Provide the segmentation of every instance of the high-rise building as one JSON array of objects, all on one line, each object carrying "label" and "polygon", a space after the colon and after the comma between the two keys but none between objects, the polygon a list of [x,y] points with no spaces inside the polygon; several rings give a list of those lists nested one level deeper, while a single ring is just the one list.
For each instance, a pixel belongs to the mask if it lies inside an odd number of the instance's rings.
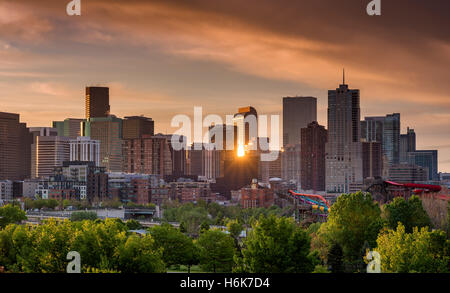
[{"label": "high-rise building", "polygon": [[127,152],[124,157],[124,171],[127,173],[131,173],[150,174],[163,176],[172,175],[172,156],[170,150],[169,141],[168,137],[160,136],[143,135],[141,138],[125,140]]},{"label": "high-rise building", "polygon": [[[172,168],[172,176],[179,177],[185,176],[187,171],[186,163],[187,165],[186,159],[187,155],[186,150],[186,137],[178,135],[166,134],[168,135],[161,134],[157,134],[156,137],[161,137],[166,138],[168,143],[171,159],[172,165],[171,170]],[[181,149],[178,149],[173,146],[172,140],[176,141],[182,145]]]},{"label": "high-rise building", "polygon": [[301,183],[301,147],[300,143],[295,145],[286,145],[281,153],[282,167],[282,179],[287,181],[294,182],[298,185]]},{"label": "high-rise building", "polygon": [[96,140],[93,140],[89,137],[77,137],[77,139],[70,139],[70,161],[93,162],[98,168],[100,165],[100,141]]},{"label": "high-rise building", "polygon": [[365,117],[365,121],[361,121],[361,137],[362,141],[371,142],[382,142],[383,153],[388,160],[389,165],[396,164],[400,162],[400,113],[395,113],[384,116],[370,117]]},{"label": "high-rise building", "polygon": [[86,105],[86,119],[95,118],[103,118],[108,117],[110,113],[109,94],[109,87],[86,87],[86,95],[85,99]]},{"label": "high-rise building", "polygon": [[317,121],[317,98],[313,97],[284,97],[283,100],[283,146],[300,144],[301,138],[301,129],[308,127],[308,124],[314,121]]},{"label": "high-rise building", "polygon": [[83,122],[83,132],[82,136],[89,137],[93,140],[100,141],[100,166],[105,167],[107,172],[122,172],[123,166],[123,151],[122,128],[122,120],[113,115],[111,115],[105,118],[91,118]]},{"label": "high-rise building", "polygon": [[69,143],[70,139],[66,137],[54,136],[36,136],[34,142],[32,146],[31,173],[31,178],[39,178],[50,177],[53,173],[55,167],[62,166],[64,162],[69,160],[70,156],[70,145]]},{"label": "high-rise building", "polygon": [[11,180],[22,180],[30,177],[31,173],[30,165],[31,157],[31,152],[32,136],[29,132],[26,123],[21,123],[19,114],[8,113],[0,112],[0,180],[10,179]]},{"label": "high-rise building", "polygon": [[407,164],[396,164],[390,166],[389,171],[389,180],[399,183],[413,183],[418,182],[427,181],[428,177],[428,169],[420,166]]},{"label": "high-rise building", "polygon": [[[275,178],[280,179],[282,176],[282,168],[281,166],[282,160],[281,156],[278,156],[276,160],[268,161],[262,161],[261,159],[260,166],[260,173],[259,180],[263,183],[269,184],[270,180]],[[266,152],[261,152],[264,153]]]},{"label": "high-rise building", "polygon": [[193,143],[191,147],[187,152],[187,175],[196,176],[205,176],[204,165],[204,149],[203,144],[199,143]]},{"label": "high-rise building", "polygon": [[123,139],[135,139],[140,138],[144,135],[149,135],[154,136],[154,122],[152,118],[148,118],[143,116],[130,116],[125,118],[123,121]]},{"label": "high-rise building", "polygon": [[41,136],[58,136],[58,132],[56,128],[46,127],[31,127],[30,126],[29,131],[32,134],[33,140],[34,143],[36,139],[36,137]]},{"label": "high-rise building", "polygon": [[382,144],[379,142],[362,142],[362,147],[363,169],[363,179],[370,178],[382,177],[383,173],[382,174],[383,169],[382,148]]},{"label": "high-rise building", "polygon": [[416,135],[414,129],[410,129],[408,126],[406,134],[401,134],[400,137],[400,150],[399,155],[400,159],[400,163],[407,163],[408,161],[408,152],[415,152],[416,150]]},{"label": "high-rise building", "polygon": [[370,117],[365,117],[365,120],[361,122],[361,135],[362,141],[371,142],[382,142],[383,153],[387,158],[390,165],[394,164],[398,164],[400,160],[400,113],[395,113],[384,116]]},{"label": "high-rise building", "polygon": [[390,163],[393,164],[399,164],[400,152],[400,113],[395,113],[386,116],[384,124],[383,147],[383,149],[387,156]]},{"label": "high-rise building", "polygon": [[408,155],[408,163],[412,165],[416,165],[428,169],[428,180],[432,180],[437,181],[439,180],[438,169],[438,150],[417,150],[413,152],[408,152],[407,157]]},{"label": "high-rise building", "polygon": [[54,121],[53,124],[53,128],[57,128],[57,135],[60,136],[68,137],[72,139],[76,139],[81,136],[82,130],[82,123],[85,119],[68,118],[63,121]]},{"label": "high-rise building", "polygon": [[325,191],[325,147],[327,142],[328,134],[324,126],[319,125],[317,122],[312,122],[305,128],[301,129],[301,185],[303,190]]},{"label": "high-rise building", "polygon": [[326,191],[330,193],[348,193],[350,189],[350,184],[362,182],[362,146],[360,140],[360,91],[357,89],[350,89],[343,79],[343,83],[335,90],[328,90],[328,141],[326,145]]},{"label": "high-rise building", "polygon": [[362,141],[369,142],[377,142],[382,143],[383,141],[384,121],[385,117],[366,117],[364,121],[361,121],[361,137]]},{"label": "high-rise building", "polygon": [[246,107],[238,108],[238,113],[235,114],[233,120],[234,125],[237,126],[237,142],[238,148],[242,147],[246,149],[250,146],[254,145],[254,151],[258,148],[257,144],[258,132],[258,115],[256,109],[250,106]]}]

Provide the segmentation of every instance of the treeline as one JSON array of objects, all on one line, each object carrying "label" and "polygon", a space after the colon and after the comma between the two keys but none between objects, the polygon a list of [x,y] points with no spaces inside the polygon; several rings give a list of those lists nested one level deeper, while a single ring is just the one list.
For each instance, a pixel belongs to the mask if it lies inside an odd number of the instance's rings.
[{"label": "treeline", "polygon": [[178,202],[167,202],[162,205],[163,215],[162,221],[171,222],[178,222],[182,226],[182,230],[193,236],[198,235],[202,227],[206,227],[211,225],[220,226],[224,226],[231,220],[237,220],[246,227],[250,227],[252,223],[256,221],[262,215],[267,217],[271,215],[279,217],[285,215],[288,209],[282,209],[277,206],[272,206],[269,208],[262,208],[244,209],[238,206],[223,206],[214,202],[210,203],[200,200],[196,205],[189,203],[181,204]]},{"label": "treeline", "polygon": [[[39,210],[44,209],[55,210],[56,208],[61,209],[67,209],[68,207],[72,207],[78,210],[105,208],[118,209],[123,207],[136,208],[144,208],[155,209],[155,204],[151,203],[145,205],[141,205],[131,202],[123,203],[119,200],[105,200],[101,202],[97,201],[90,202],[86,200],[70,200],[66,199],[61,201],[54,199],[44,199],[38,198],[32,199],[27,197],[24,201],[24,207],[26,210],[35,209]],[[16,204],[20,204],[18,201]]]},{"label": "treeline", "polygon": [[[369,251],[377,251],[380,255],[381,271],[397,273],[427,272],[450,273],[450,243],[446,230],[431,230],[430,220],[419,198],[413,197],[408,200],[397,198],[392,203],[382,206],[374,202],[369,193],[343,194],[332,207],[326,223],[315,223],[304,229],[292,219],[282,216],[283,210],[278,208],[251,210],[207,204],[167,206],[165,219],[188,223],[191,218],[200,218],[192,222],[195,229],[188,231],[191,224],[183,224],[176,228],[167,223],[146,230],[147,234],[138,235],[129,231],[141,228],[136,221],[123,222],[118,219],[66,221],[50,220],[38,226],[29,226],[14,224],[24,218],[24,214],[14,216],[14,211],[23,212],[11,206],[0,209],[1,224],[0,239],[0,264],[9,272],[65,272],[67,263],[66,256],[69,251],[77,251],[81,254],[82,272],[164,272],[186,266],[189,271],[194,266],[205,272],[284,273],[319,272],[365,272],[369,261],[365,258]],[[209,228],[209,223],[220,223],[227,227],[224,231]],[[247,237],[240,238],[242,230],[247,230]]]}]

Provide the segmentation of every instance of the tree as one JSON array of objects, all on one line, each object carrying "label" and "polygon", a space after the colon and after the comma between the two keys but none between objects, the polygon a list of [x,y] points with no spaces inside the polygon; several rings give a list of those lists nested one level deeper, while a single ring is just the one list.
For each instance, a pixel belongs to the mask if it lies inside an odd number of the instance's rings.
[{"label": "tree", "polygon": [[234,241],[235,245],[235,247],[239,255],[240,257],[241,255],[241,248],[239,244],[239,238],[243,230],[243,225],[236,220],[229,220],[227,224],[227,229]]},{"label": "tree", "polygon": [[235,251],[234,242],[232,238],[228,235],[218,230],[208,230],[200,235],[197,243],[200,249],[200,264],[206,269],[214,272],[218,271],[225,272],[231,272],[234,263],[233,258]]},{"label": "tree", "polygon": [[335,242],[340,245],[343,251],[344,261],[353,266],[360,264],[362,256],[362,249],[366,241],[370,247],[375,247],[378,234],[383,225],[380,208],[377,203],[373,201],[372,196],[368,193],[359,192],[352,194],[342,194],[332,206],[329,213],[327,223],[323,224],[320,229],[320,233],[324,235],[330,245]]},{"label": "tree", "polygon": [[310,272],[314,270],[316,259],[310,253],[310,238],[308,234],[296,225],[293,219],[284,217],[278,218],[273,215],[266,217],[261,215],[259,219],[253,226],[253,230],[249,232],[248,238],[244,241],[244,247],[242,251],[243,258],[239,262],[238,272],[263,273],[301,273]]},{"label": "tree", "polygon": [[14,206],[10,204],[7,205],[3,207],[0,207],[0,229],[5,227],[9,224],[14,223],[18,223],[22,221],[27,219],[25,212],[20,209],[20,207]]},{"label": "tree", "polygon": [[421,228],[426,226],[430,227],[431,223],[430,219],[424,208],[423,208],[421,200],[417,196],[413,196],[407,200],[403,199],[405,198],[399,197],[395,198],[392,203],[384,205],[384,216],[386,219],[390,228],[392,229],[396,229],[399,222],[403,224],[407,233],[411,233],[414,227],[417,227]]},{"label": "tree", "polygon": [[327,259],[327,263],[332,273],[341,273],[344,271],[343,268],[343,253],[342,249],[340,245],[336,243],[334,243],[331,247],[328,254]]},{"label": "tree", "polygon": [[97,219],[97,215],[95,212],[87,211],[76,211],[71,214],[70,220],[73,221],[94,220]]},{"label": "tree", "polygon": [[125,244],[118,249],[119,263],[118,270],[124,273],[162,273],[166,272],[165,264],[162,259],[162,250],[154,248],[154,241],[150,235],[146,235],[142,237],[132,235],[126,240]]},{"label": "tree", "polygon": [[450,238],[450,200],[447,205],[447,238]]},{"label": "tree", "polygon": [[378,246],[375,250],[380,253],[381,261],[381,268],[384,273],[410,273],[414,272],[421,273],[446,273],[450,272],[449,268],[450,256],[450,242],[446,238],[445,232],[440,230],[429,232],[426,226],[420,229],[415,227],[411,233],[407,233],[403,224],[399,223],[397,230],[388,229],[379,234],[377,241]]},{"label": "tree", "polygon": [[155,241],[155,247],[163,249],[162,257],[167,267],[180,264],[187,265],[188,269],[197,262],[196,260],[197,256],[195,254],[195,248],[191,238],[190,238],[169,224],[162,224],[164,225],[154,227],[150,229],[150,233]]},{"label": "tree", "polygon": [[203,221],[200,226],[200,231],[203,232],[208,231],[210,229],[210,225],[205,221]]},{"label": "tree", "polygon": [[142,229],[142,225],[137,221],[133,219],[131,219],[126,222],[126,227],[127,225],[128,230],[137,230]]}]

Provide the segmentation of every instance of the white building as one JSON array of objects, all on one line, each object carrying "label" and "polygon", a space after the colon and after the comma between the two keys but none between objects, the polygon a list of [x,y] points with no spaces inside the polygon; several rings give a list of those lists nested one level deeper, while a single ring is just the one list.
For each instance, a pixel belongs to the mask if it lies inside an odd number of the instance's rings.
[{"label": "white building", "polygon": [[3,204],[4,204],[12,200],[13,198],[13,182],[9,180],[2,180],[4,181],[0,181],[0,205]]},{"label": "white building", "polygon": [[76,139],[70,140],[70,161],[84,161],[82,162],[90,161],[95,163],[95,166],[100,166],[100,140],[93,140],[89,137],[79,137]]}]

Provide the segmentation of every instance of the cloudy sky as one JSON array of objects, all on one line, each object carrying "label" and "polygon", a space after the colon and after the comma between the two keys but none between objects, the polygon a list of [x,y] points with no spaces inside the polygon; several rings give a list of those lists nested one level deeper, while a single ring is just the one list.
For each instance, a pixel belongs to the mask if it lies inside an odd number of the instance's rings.
[{"label": "cloudy sky", "polygon": [[202,106],[205,114],[234,114],[238,107],[252,105],[262,114],[281,114],[282,96],[311,95],[319,98],[319,122],[326,126],[327,90],[336,88],[342,80],[341,71],[345,66],[348,85],[361,90],[362,117],[399,112],[402,118],[402,133],[408,125],[416,130],[419,149],[435,148],[439,150],[440,171],[450,171],[450,0],[382,0],[382,17],[368,17],[365,11],[369,0],[151,0],[81,0],[83,16],[71,17],[66,15],[67,0],[0,0],[0,111],[20,113],[22,120],[32,126],[49,126],[53,120],[84,117],[84,86],[89,85],[106,85],[110,87],[112,112],[120,117],[141,114],[154,118],[158,132],[174,132],[169,123],[175,114],[193,114],[193,106]]}]

